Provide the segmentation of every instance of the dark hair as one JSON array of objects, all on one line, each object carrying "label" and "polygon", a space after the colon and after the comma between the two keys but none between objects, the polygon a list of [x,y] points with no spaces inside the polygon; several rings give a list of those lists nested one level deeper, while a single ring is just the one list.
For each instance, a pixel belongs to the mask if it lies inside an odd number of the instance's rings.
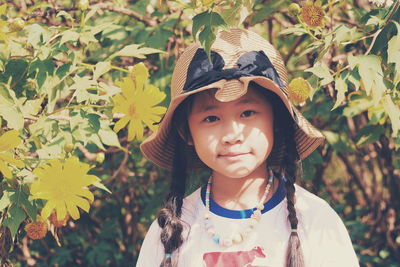
[{"label": "dark hair", "polygon": [[[295,124],[287,109],[279,97],[271,91],[266,90],[253,82],[250,87],[255,89],[259,92],[271,103],[274,113],[274,145],[268,160],[273,159],[274,163],[278,162],[280,167],[274,174],[284,176],[287,202],[288,218],[292,230],[289,239],[286,264],[287,267],[304,267],[304,261],[299,238],[297,232],[298,221],[295,206],[295,189],[294,184],[297,177],[301,175],[298,171],[299,156],[294,139]],[[175,111],[171,127],[175,141],[175,148],[173,162],[171,188],[163,209],[158,213],[158,223],[162,229],[160,238],[166,254],[170,254],[179,248],[182,244],[184,239],[182,235],[184,224],[180,217],[183,200],[185,193],[186,182],[188,175],[188,155],[190,148],[186,143],[186,139],[189,135],[189,131],[187,123],[187,116],[190,112],[194,95],[190,95]],[[165,255],[161,263],[160,267],[168,267],[172,266],[171,257]],[[181,131],[180,135],[177,129]]]}]

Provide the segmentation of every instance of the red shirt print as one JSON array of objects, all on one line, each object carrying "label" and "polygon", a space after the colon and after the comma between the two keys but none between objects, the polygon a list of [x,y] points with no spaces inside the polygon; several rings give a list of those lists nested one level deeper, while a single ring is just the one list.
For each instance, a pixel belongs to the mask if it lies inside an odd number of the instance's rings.
[{"label": "red shirt print", "polygon": [[[203,261],[207,267],[257,267],[252,265],[255,258],[264,258],[267,256],[264,252],[263,248],[258,246],[249,251],[222,252],[211,252],[203,254]],[[260,267],[269,267],[267,266],[257,266]]]}]

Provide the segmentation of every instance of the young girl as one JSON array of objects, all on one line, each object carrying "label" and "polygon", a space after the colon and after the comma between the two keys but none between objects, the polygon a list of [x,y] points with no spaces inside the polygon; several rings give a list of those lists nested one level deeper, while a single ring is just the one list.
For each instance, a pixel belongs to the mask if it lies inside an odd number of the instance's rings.
[{"label": "young girl", "polygon": [[[323,135],[311,125],[292,104],[287,94],[287,74],[281,57],[271,44],[257,34],[246,30],[233,29],[220,33],[212,47],[211,61],[198,43],[189,46],[178,60],[172,76],[170,105],[156,132],[142,143],[141,150],[147,158],[161,167],[173,171],[170,193],[163,209],[159,212],[157,220],[153,222],[144,240],[137,263],[137,267],[176,266],[216,266],[239,267],[245,266],[336,267],[354,267],[359,265],[348,234],[340,218],[326,202],[295,184],[299,175],[298,164],[323,142]],[[185,186],[190,172],[209,170],[210,176],[208,183],[185,198]]]}]

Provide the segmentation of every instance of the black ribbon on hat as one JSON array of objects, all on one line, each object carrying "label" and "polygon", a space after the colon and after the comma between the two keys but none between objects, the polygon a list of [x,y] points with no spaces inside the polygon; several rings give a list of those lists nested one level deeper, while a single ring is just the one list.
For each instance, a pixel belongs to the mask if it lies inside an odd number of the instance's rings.
[{"label": "black ribbon on hat", "polygon": [[187,73],[187,77],[182,94],[183,93],[197,89],[217,81],[224,79],[228,80],[237,79],[244,76],[263,76],[273,81],[280,87],[284,87],[284,85],[279,76],[279,75],[266,54],[262,51],[254,51],[248,52],[240,56],[236,64],[238,68],[224,69],[225,63],[221,55],[215,51],[211,51],[211,63],[204,50],[200,48],[196,52],[192,60],[189,65]]}]

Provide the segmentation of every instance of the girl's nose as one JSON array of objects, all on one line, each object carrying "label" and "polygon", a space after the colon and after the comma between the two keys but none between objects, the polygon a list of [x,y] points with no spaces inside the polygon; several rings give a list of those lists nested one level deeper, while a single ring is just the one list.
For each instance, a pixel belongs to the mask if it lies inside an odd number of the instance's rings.
[{"label": "girl's nose", "polygon": [[243,134],[243,125],[241,125],[235,122],[233,122],[228,125],[224,126],[224,134],[221,139],[222,143],[227,144],[235,144],[239,142],[243,142],[244,137]]}]

